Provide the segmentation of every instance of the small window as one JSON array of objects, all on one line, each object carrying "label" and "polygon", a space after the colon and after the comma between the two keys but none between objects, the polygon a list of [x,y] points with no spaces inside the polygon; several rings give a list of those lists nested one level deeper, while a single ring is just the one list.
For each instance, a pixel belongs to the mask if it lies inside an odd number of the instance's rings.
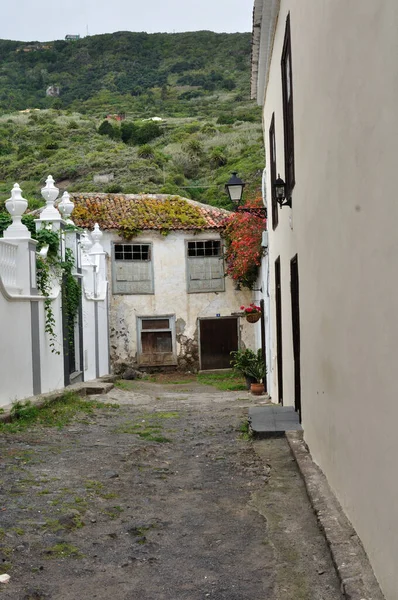
[{"label": "small window", "polygon": [[113,245],[113,262],[112,266],[113,288],[113,293],[118,294],[154,294],[154,289],[152,259],[152,248],[151,244],[122,244],[118,243]]},{"label": "small window", "polygon": [[189,293],[209,292],[224,291],[225,287],[224,274],[224,269],[221,240],[196,240],[187,242],[187,289]]},{"label": "small window", "polygon": [[142,365],[171,365],[176,363],[175,338],[175,316],[168,317],[138,317],[138,324],[139,347],[138,358],[138,362]]},{"label": "small window", "polygon": [[285,170],[286,192],[288,197],[290,197],[295,184],[294,138],[293,105],[292,59],[290,25],[290,15],[288,15],[286,23],[285,35],[281,62],[282,82],[283,115],[284,125],[284,140],[285,162]]},{"label": "small window", "polygon": [[194,241],[188,242],[188,256],[191,257],[216,256],[221,256],[221,245],[220,241],[216,240],[208,240],[206,241]]},{"label": "small window", "polygon": [[115,244],[115,260],[138,261],[150,260],[150,244]]},{"label": "small window", "polygon": [[276,174],[276,154],[275,131],[275,118],[273,113],[269,133],[269,158],[270,172],[271,192],[272,214],[272,228],[275,229],[278,224],[278,204],[276,198],[275,190]]}]

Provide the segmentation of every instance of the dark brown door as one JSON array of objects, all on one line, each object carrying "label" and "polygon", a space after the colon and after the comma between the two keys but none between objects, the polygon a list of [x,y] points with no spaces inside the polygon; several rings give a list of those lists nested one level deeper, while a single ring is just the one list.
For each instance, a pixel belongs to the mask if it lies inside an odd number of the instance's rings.
[{"label": "dark brown door", "polygon": [[277,365],[278,387],[278,402],[283,404],[283,366],[282,343],[282,315],[281,292],[281,278],[280,257],[278,257],[275,262],[275,299],[276,321],[276,335]]},{"label": "dark brown door", "polygon": [[229,318],[203,319],[200,320],[200,343],[201,365],[201,370],[221,369],[230,368],[230,352],[238,349],[238,327],[237,318],[233,317]]},{"label": "dark brown door", "polygon": [[292,334],[293,346],[294,368],[295,409],[300,414],[300,422],[301,420],[301,383],[300,360],[300,324],[299,301],[299,286],[298,263],[297,254],[291,261],[291,296],[292,318]]}]

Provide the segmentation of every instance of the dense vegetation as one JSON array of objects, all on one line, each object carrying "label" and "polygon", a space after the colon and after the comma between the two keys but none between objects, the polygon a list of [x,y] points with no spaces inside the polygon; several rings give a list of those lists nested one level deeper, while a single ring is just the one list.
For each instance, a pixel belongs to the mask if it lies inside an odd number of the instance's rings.
[{"label": "dense vegetation", "polygon": [[[117,104],[120,110],[135,110],[140,117],[156,100],[156,89],[160,89],[169,115],[171,109],[187,114],[190,98],[207,96],[205,92],[224,89],[229,90],[242,88],[248,80],[250,52],[250,33],[222,34],[202,31],[201,32],[170,34],[155,34],[124,32],[87,37],[74,42],[58,41],[43,43],[28,43],[0,40],[0,108],[18,110],[33,106],[41,108],[71,108],[80,112],[86,109],[102,109],[105,103]],[[177,87],[197,88],[184,96],[178,108],[174,104],[175,97],[168,98],[169,89]],[[45,92],[48,86],[60,86],[60,98],[46,97]]]},{"label": "dense vegetation", "polygon": [[[220,206],[229,206],[223,187],[232,170],[236,170],[253,191],[260,186],[263,158],[260,109],[249,99],[250,55],[250,34],[219,34],[203,32],[172,34],[120,33],[88,37],[75,42],[26,43],[0,40],[0,198],[4,202],[15,180],[19,182],[32,207],[39,203],[39,189],[49,173],[53,175],[59,187],[71,191],[146,193],[160,192],[178,194]],[[59,96],[45,96],[48,86],[59,87]],[[123,114],[126,120],[104,119],[108,114]],[[94,176],[111,174],[108,181],[94,181]],[[155,116],[162,118],[157,122],[146,120]]]}]

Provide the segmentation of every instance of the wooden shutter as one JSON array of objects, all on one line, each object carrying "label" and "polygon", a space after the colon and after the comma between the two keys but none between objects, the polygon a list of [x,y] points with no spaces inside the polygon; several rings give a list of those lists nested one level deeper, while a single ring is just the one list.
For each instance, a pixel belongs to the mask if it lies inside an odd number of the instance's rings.
[{"label": "wooden shutter", "polygon": [[224,291],[224,276],[223,259],[220,257],[197,257],[188,259],[188,292]]}]

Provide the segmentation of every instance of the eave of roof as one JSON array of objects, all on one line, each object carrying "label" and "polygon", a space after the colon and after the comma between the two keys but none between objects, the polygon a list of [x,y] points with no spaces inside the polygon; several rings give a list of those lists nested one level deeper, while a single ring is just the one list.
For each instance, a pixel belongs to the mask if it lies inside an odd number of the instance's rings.
[{"label": "eave of roof", "polygon": [[252,99],[256,99],[258,104],[262,106],[264,103],[266,89],[268,82],[269,71],[273,47],[274,37],[280,6],[280,0],[255,0],[254,4],[253,13],[252,46],[251,71],[251,95]]}]

